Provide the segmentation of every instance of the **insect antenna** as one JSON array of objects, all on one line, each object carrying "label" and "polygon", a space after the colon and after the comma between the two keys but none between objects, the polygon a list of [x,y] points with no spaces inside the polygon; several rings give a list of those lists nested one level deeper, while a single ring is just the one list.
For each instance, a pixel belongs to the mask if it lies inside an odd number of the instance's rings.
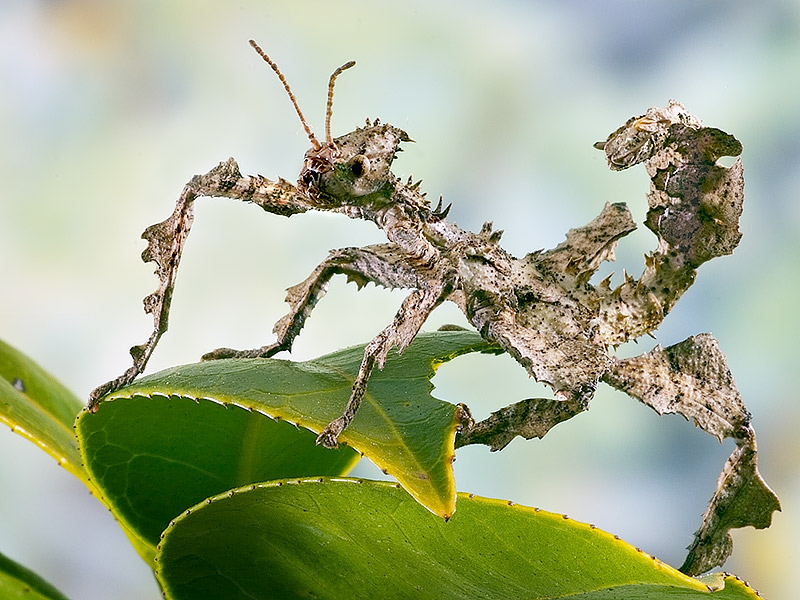
[{"label": "insect antenna", "polygon": [[[302,125],[311,143],[315,150],[319,150],[322,146],[316,138],[310,128],[305,118],[300,109],[296,99],[289,85],[284,76],[276,64],[270,58],[259,46],[254,40],[250,39],[249,43],[262,58],[269,65],[279,78],[285,89],[298,115]],[[330,86],[332,87],[333,77],[339,73],[346,66],[336,71],[332,77]],[[329,92],[329,113],[330,111],[330,105],[332,92]],[[326,134],[329,139],[329,134]]]},{"label": "insect antenna", "polygon": [[333,72],[329,80],[328,89],[328,93],[326,110],[325,129],[326,141],[327,145],[332,146],[333,144],[332,138],[330,130],[330,126],[332,115],[333,93],[335,80],[343,71],[352,67],[355,65],[355,61],[351,60],[338,68]]}]

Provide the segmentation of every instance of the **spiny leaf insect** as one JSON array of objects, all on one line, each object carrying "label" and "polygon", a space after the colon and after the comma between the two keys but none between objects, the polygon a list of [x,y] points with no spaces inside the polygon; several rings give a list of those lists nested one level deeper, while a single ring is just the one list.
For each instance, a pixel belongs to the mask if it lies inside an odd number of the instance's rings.
[{"label": "spiny leaf insect", "polygon": [[147,228],[142,236],[149,242],[142,259],[155,262],[160,287],[144,299],[145,311],[154,316],[154,329],[148,341],[131,349],[133,365],[119,377],[93,390],[88,408],[95,411],[102,399],[139,376],[167,326],[170,304],[183,247],[192,224],[194,199],[203,196],[226,197],[256,204],[281,217],[318,209],[372,222],[385,233],[388,243],[334,250],[304,281],[288,289],[289,313],[275,323],[276,341],[252,350],[216,349],[202,359],[270,357],[290,348],[333,276],[341,273],[362,288],[367,283],[410,290],[393,319],[367,346],[343,413],[320,432],[316,442],[328,447],[336,447],[339,435],[356,416],[374,368],[382,368],[391,349],[404,350],[417,334],[431,312],[444,301],[455,302],[482,337],[516,359],[532,377],[553,389],[554,397],[517,401],[475,424],[467,410],[455,446],[479,443],[501,450],[515,437],[542,437],[555,425],[587,409],[600,380],[628,394],[660,413],[679,413],[721,440],[730,436],[738,444],[727,463],[682,570],[695,575],[723,562],[732,549],[728,532],[732,525],[719,514],[737,514],[736,526],[766,527],[779,502],[757,472],[755,431],[716,341],[707,333],[624,360],[615,356],[612,349],[624,342],[653,332],[695,279],[700,264],[733,251],[741,237],[737,227],[743,204],[743,166],[738,159],[729,167],[716,162],[723,156],[738,156],[743,148],[733,135],[705,126],[677,101],[630,119],[595,147],[603,151],[612,171],[643,163],[651,179],[645,224],[658,239],[638,279],[626,274],[620,284],[612,287],[610,276],[596,285],[590,281],[602,261],[613,260],[617,241],[637,228],[625,203],[606,204],[594,220],[567,233],[566,240],[554,248],[514,257],[499,245],[501,233],[487,223],[475,234],[446,220],[451,206],[430,205],[417,182],[403,182],[390,171],[402,143],[411,140],[405,131],[377,120],[335,139],[330,132],[335,78],[356,63],[349,61],[334,71],[328,84],[324,143],[315,138],[281,70],[253,40],[249,42],[279,77],[311,142],[296,184],[241,174],[233,158],[188,181],[170,218]]}]

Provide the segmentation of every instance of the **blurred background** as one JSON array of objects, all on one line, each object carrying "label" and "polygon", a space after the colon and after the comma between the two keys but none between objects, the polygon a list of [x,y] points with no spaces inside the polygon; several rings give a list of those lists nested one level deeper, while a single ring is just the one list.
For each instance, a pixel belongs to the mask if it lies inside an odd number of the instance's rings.
[{"label": "blurred background", "polygon": [[[327,76],[350,58],[359,64],[338,80],[333,135],[345,134],[371,116],[402,127],[416,140],[395,163],[397,175],[422,177],[428,196],[454,202],[450,219],[473,231],[488,219],[505,232],[504,246],[515,255],[559,244],[568,228],[586,224],[608,202],[628,201],[638,223],[645,217],[648,179],[642,168],[613,174],[592,144],[646,109],[677,98],[709,125],[734,133],[743,143],[747,185],[742,242],[734,254],[702,266],[699,278],[652,339],[619,350],[630,355],[707,331],[717,336],[759,433],[760,470],[784,503],[769,531],[736,530],[734,554],[726,565],[771,599],[794,597],[788,578],[800,558],[800,436],[796,387],[800,237],[800,4],[796,0],[639,2],[630,0],[376,2],[360,1],[124,2],[120,0],[2,0],[0,9],[0,336],[41,363],[80,396],[129,367],[128,347],[146,340],[153,322],[141,310],[141,299],[156,288],[152,265],[140,262],[142,229],[168,216],[186,180],[233,155],[244,172],[294,180],[309,143],[277,79],[246,43],[253,36],[283,69],[312,127],[322,136]],[[478,446],[458,450],[456,472],[458,489],[554,511],[594,523],[678,567],[733,444],[722,444],[679,417],[663,417],[604,386],[587,412],[556,428],[542,441],[517,440],[499,454]],[[149,372],[190,361],[216,346],[251,348],[271,340],[271,325],[285,313],[284,288],[303,280],[331,248],[383,241],[374,226],[333,215],[311,214],[284,219],[229,200],[200,199],[173,301],[171,328],[150,363]],[[0,551],[40,573],[74,599],[153,599],[161,597],[150,570],[137,556],[108,512],[50,458],[19,436],[0,430]],[[336,279],[296,343],[293,356],[304,359],[370,339],[390,320],[404,295],[370,287],[361,291]],[[442,367],[435,379],[437,397],[468,404],[478,418],[519,399],[549,394],[508,357],[467,356]],[[644,227],[621,242],[612,271],[638,274],[655,238]],[[425,329],[466,321],[453,305],[436,310]],[[355,473],[380,479],[381,473],[362,461]]]}]

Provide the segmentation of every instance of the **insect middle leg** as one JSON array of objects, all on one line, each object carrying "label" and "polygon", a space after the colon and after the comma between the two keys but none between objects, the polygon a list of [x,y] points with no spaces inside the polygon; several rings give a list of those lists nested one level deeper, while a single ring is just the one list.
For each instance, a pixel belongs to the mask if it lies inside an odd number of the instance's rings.
[{"label": "insect middle leg", "polygon": [[336,447],[339,434],[352,422],[365,394],[368,381],[374,367],[383,368],[388,352],[395,346],[400,352],[408,346],[417,334],[429,315],[449,294],[450,288],[438,281],[436,285],[412,291],[403,302],[392,322],[366,346],[362,361],[352,389],[351,395],[342,415],[328,424],[317,438],[317,443],[329,448]]},{"label": "insect middle leg", "polygon": [[418,278],[412,264],[405,257],[401,250],[393,244],[381,244],[360,248],[345,248],[333,251],[311,274],[305,281],[288,289],[286,300],[291,308],[290,312],[278,321],[272,329],[277,336],[276,341],[271,344],[249,350],[236,350],[228,348],[219,348],[204,355],[202,360],[211,360],[227,358],[266,358],[284,350],[290,350],[294,339],[299,333],[317,303],[325,293],[330,280],[335,274],[344,274],[360,287],[370,282],[390,288],[414,288],[418,286]]}]

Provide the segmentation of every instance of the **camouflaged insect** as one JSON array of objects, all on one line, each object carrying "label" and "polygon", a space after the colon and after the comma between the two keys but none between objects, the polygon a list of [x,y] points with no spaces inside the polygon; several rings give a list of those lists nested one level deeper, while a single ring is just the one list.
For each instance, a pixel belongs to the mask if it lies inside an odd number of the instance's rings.
[{"label": "camouflaged insect", "polygon": [[165,329],[180,255],[192,222],[192,203],[199,196],[227,197],[257,204],[268,212],[286,216],[311,210],[325,210],[371,221],[385,233],[389,243],[333,250],[305,281],[288,289],[289,313],[275,324],[276,341],[251,351],[217,349],[202,358],[269,357],[290,347],[333,276],[341,273],[361,287],[368,283],[411,290],[390,324],[368,344],[345,411],[319,434],[318,442],[331,448],[356,414],[373,368],[381,368],[391,348],[406,349],[433,310],[446,299],[457,304],[482,336],[513,356],[535,379],[552,387],[554,398],[527,399],[500,410],[478,424],[467,418],[455,445],[481,443],[500,450],[515,437],[543,437],[552,426],[586,410],[600,380],[623,391],[661,413],[679,413],[719,439],[732,438],[738,445],[726,464],[682,570],[693,575],[723,563],[732,550],[729,529],[748,525],[767,527],[779,502],[757,472],[755,431],[716,340],[706,333],[629,359],[616,358],[609,349],[654,330],[695,279],[698,266],[714,257],[730,254],[741,239],[738,226],[743,200],[743,171],[740,159],[728,168],[716,162],[722,156],[739,156],[743,147],[731,134],[704,126],[677,101],[630,120],[595,147],[604,151],[611,169],[621,170],[643,162],[651,179],[645,225],[657,236],[657,248],[645,257],[644,270],[638,279],[626,274],[622,283],[612,288],[609,278],[594,286],[590,280],[602,261],[613,260],[616,243],[636,227],[626,204],[606,204],[594,221],[568,232],[565,241],[552,249],[514,258],[499,245],[500,233],[488,223],[476,234],[446,220],[449,208],[431,207],[416,183],[405,183],[391,173],[391,163],[409,135],[392,125],[375,122],[332,140],[330,122],[334,79],[354,62],[339,68],[330,79],[325,144],[316,140],[276,64],[250,42],[281,78],[311,141],[297,184],[241,174],[233,158],[189,181],[171,217],[143,232],[149,243],[142,259],[156,263],[160,287],[144,299],[145,311],[154,315],[154,330],[147,343],[130,349],[135,363],[122,376],[94,390],[90,399],[90,410],[110,392],[132,381],[143,369]]}]

